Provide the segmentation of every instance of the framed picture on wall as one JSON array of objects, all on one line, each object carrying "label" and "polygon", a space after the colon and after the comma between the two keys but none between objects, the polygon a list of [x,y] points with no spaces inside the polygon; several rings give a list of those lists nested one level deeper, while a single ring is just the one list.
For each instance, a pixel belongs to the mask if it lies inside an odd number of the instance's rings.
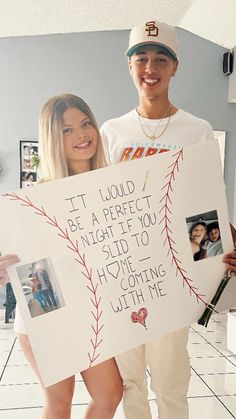
[{"label": "framed picture on wall", "polygon": [[39,163],[38,148],[38,142],[35,140],[31,141],[20,141],[20,187],[22,188],[35,185],[37,181],[38,174],[37,172]]}]

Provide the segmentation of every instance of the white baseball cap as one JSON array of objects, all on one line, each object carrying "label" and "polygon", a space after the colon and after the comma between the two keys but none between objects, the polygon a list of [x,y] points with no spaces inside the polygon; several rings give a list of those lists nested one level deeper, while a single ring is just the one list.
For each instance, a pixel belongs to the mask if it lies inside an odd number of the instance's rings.
[{"label": "white baseball cap", "polygon": [[140,24],[133,28],[130,33],[128,51],[127,49],[126,54],[129,58],[133,54],[138,47],[145,45],[152,44],[161,46],[167,50],[172,56],[175,60],[177,57],[177,37],[175,27],[169,25],[165,23],[154,20],[150,20]]}]

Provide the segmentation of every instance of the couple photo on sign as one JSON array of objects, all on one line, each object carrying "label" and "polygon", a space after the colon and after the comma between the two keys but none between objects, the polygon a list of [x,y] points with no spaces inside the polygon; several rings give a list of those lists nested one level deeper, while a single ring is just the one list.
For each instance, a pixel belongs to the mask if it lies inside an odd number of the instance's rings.
[{"label": "couple photo on sign", "polygon": [[186,219],[187,224],[189,233],[189,237],[194,261],[202,260],[203,259],[218,255],[223,254],[223,249],[217,211],[213,211],[202,214],[199,214],[195,216]]},{"label": "couple photo on sign", "polygon": [[30,313],[32,317],[35,317],[49,312],[59,308],[64,305],[63,299],[60,296],[60,302],[59,300],[58,285],[56,288],[55,274],[53,271],[52,266],[49,259],[45,259],[43,260],[39,260],[16,268],[20,283],[27,302]]}]

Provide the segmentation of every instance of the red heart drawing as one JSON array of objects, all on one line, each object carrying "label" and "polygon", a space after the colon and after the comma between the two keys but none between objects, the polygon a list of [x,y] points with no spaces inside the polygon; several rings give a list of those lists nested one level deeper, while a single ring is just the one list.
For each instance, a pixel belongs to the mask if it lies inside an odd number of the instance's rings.
[{"label": "red heart drawing", "polygon": [[131,319],[133,323],[139,323],[145,327],[146,329],[146,324],[145,320],[148,314],[148,312],[146,308],[142,308],[137,312],[132,312],[131,315]]}]

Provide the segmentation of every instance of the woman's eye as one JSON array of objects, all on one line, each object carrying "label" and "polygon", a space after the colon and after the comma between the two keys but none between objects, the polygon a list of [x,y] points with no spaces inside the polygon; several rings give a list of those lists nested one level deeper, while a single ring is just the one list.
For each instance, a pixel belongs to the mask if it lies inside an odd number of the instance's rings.
[{"label": "woman's eye", "polygon": [[83,126],[87,127],[92,125],[91,121],[90,120],[86,120],[83,124]]},{"label": "woman's eye", "polygon": [[72,131],[71,128],[64,128],[63,131],[64,136],[66,134],[72,133],[70,132]]}]

